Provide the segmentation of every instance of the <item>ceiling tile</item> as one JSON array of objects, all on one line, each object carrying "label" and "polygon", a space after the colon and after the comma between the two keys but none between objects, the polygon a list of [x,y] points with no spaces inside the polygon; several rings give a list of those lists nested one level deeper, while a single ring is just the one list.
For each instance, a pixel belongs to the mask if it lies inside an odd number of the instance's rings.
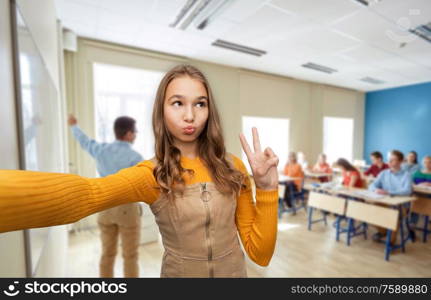
[{"label": "ceiling tile", "polygon": [[271,3],[272,4],[288,11],[295,14],[300,15],[313,20],[324,23],[329,23],[336,22],[338,19],[354,13],[362,9],[360,5],[355,4],[353,1],[339,0],[316,0],[312,1],[296,0],[272,0]]}]

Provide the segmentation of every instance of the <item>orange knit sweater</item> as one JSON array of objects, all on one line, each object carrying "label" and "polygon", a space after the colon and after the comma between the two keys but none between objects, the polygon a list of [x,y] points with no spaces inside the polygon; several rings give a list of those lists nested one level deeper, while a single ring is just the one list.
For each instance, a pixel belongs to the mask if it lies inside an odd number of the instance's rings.
[{"label": "orange knit sweater", "polygon": [[[152,172],[154,167],[152,161],[143,161],[135,166],[122,170],[116,174],[101,178],[86,178],[71,174],[8,170],[0,170],[0,232],[31,228],[51,226],[75,222],[91,214],[122,204],[141,201],[150,204],[157,200],[160,192],[154,188],[157,184]],[[264,266],[268,265],[274,251],[277,231],[278,190],[268,191],[256,189],[256,202],[254,204],[250,182],[248,175],[246,186],[237,198],[236,224],[245,250],[250,258],[258,264]],[[209,173],[199,158],[193,160],[182,156],[181,163],[184,168],[194,170],[194,177],[184,176],[186,184],[212,181]],[[246,169],[240,158],[234,157],[234,164],[237,169],[247,175]]]}]

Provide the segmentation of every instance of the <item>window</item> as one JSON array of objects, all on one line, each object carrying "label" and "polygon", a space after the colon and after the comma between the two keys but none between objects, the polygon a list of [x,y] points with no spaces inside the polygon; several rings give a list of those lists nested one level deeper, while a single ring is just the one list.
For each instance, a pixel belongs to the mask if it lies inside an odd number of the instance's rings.
[{"label": "window", "polygon": [[353,129],[354,123],[353,119],[349,118],[324,117],[323,125],[323,151],[327,156],[328,162],[331,163],[335,162],[339,158],[344,158],[352,162],[353,156]]},{"label": "window", "polygon": [[[252,127],[257,127],[261,144],[263,151],[266,147],[270,147],[280,159],[278,169],[283,169],[286,162],[289,150],[289,119],[279,118],[266,118],[262,117],[242,116],[242,130],[251,148],[253,149]],[[248,163],[247,162],[247,158],[244,152],[242,152],[242,158],[249,172],[251,171]]]},{"label": "window", "polygon": [[115,140],[115,136],[113,130],[113,125],[116,118],[120,116],[130,116],[136,120],[136,126],[138,133],[134,145],[134,149],[143,155],[144,159],[149,159],[154,156],[154,138],[152,128],[152,114],[156,91],[161,80],[164,74],[163,72],[131,68],[119,66],[95,63],[94,68],[95,113],[96,127],[96,140],[103,142],[111,142]]}]

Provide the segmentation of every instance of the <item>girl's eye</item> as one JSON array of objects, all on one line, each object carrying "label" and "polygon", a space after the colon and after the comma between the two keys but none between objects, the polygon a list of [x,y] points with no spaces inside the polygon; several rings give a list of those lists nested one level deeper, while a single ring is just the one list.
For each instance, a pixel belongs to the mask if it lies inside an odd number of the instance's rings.
[{"label": "girl's eye", "polygon": [[171,104],[174,106],[180,106],[183,104],[179,101],[176,101]]},{"label": "girl's eye", "polygon": [[206,102],[204,101],[200,101],[202,102],[198,102],[197,105],[196,103],[197,107],[205,107],[206,106]]}]

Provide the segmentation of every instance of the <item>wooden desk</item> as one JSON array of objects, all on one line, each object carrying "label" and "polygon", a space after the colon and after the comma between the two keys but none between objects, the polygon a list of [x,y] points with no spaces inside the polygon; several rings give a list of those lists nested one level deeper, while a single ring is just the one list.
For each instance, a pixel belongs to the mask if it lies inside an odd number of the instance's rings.
[{"label": "wooden desk", "polygon": [[318,179],[326,177],[330,177],[334,174],[330,173],[322,173],[310,172],[306,172],[304,173],[306,177],[312,178],[316,178]]},{"label": "wooden desk", "polygon": [[[385,259],[388,260],[390,252],[401,247],[404,253],[406,242],[411,238],[410,231],[404,234],[403,229],[404,223],[409,228],[407,216],[402,213],[402,208],[405,203],[415,203],[418,197],[412,196],[384,196],[380,198],[374,198],[371,194],[367,196],[367,190],[356,188],[334,188],[316,187],[310,185],[310,191],[322,192],[339,197],[346,196],[355,199],[364,201],[368,203],[347,199],[347,208],[349,214],[345,213],[349,220],[349,228],[343,232],[347,232],[347,243],[349,246],[351,237],[358,235],[353,224],[354,220],[369,223],[375,225],[382,226],[389,229],[387,237],[385,252]],[[401,240],[399,244],[393,245],[389,243],[391,231],[395,230],[398,226],[400,228]],[[342,231],[337,225],[337,241],[339,235]],[[312,222],[309,217],[309,224]],[[366,234],[365,228],[363,233]],[[385,222],[387,218],[389,221]]]},{"label": "wooden desk", "polygon": [[414,184],[413,189],[414,192],[428,195],[431,195],[431,187],[427,187],[419,185],[415,185]]},{"label": "wooden desk", "polygon": [[284,175],[279,175],[279,183],[281,184],[285,184],[289,182],[292,182],[296,180],[303,180],[303,178],[299,177],[292,177]]},{"label": "wooden desk", "polygon": [[355,198],[369,202],[382,204],[390,206],[397,206],[414,201],[417,199],[415,196],[386,196],[379,198],[370,197],[363,193],[361,193],[368,190],[356,188],[345,188],[347,189],[335,190],[334,189],[333,193],[337,193],[343,195]]},{"label": "wooden desk", "polygon": [[360,192],[368,191],[365,189],[355,188],[351,188],[333,189],[322,187],[314,187],[311,185],[307,185],[307,187],[314,191],[319,192],[325,192],[332,195],[341,195],[369,202],[382,204],[390,206],[397,206],[414,201],[417,199],[415,196],[385,196],[381,198],[377,198],[369,197],[365,194]]}]

